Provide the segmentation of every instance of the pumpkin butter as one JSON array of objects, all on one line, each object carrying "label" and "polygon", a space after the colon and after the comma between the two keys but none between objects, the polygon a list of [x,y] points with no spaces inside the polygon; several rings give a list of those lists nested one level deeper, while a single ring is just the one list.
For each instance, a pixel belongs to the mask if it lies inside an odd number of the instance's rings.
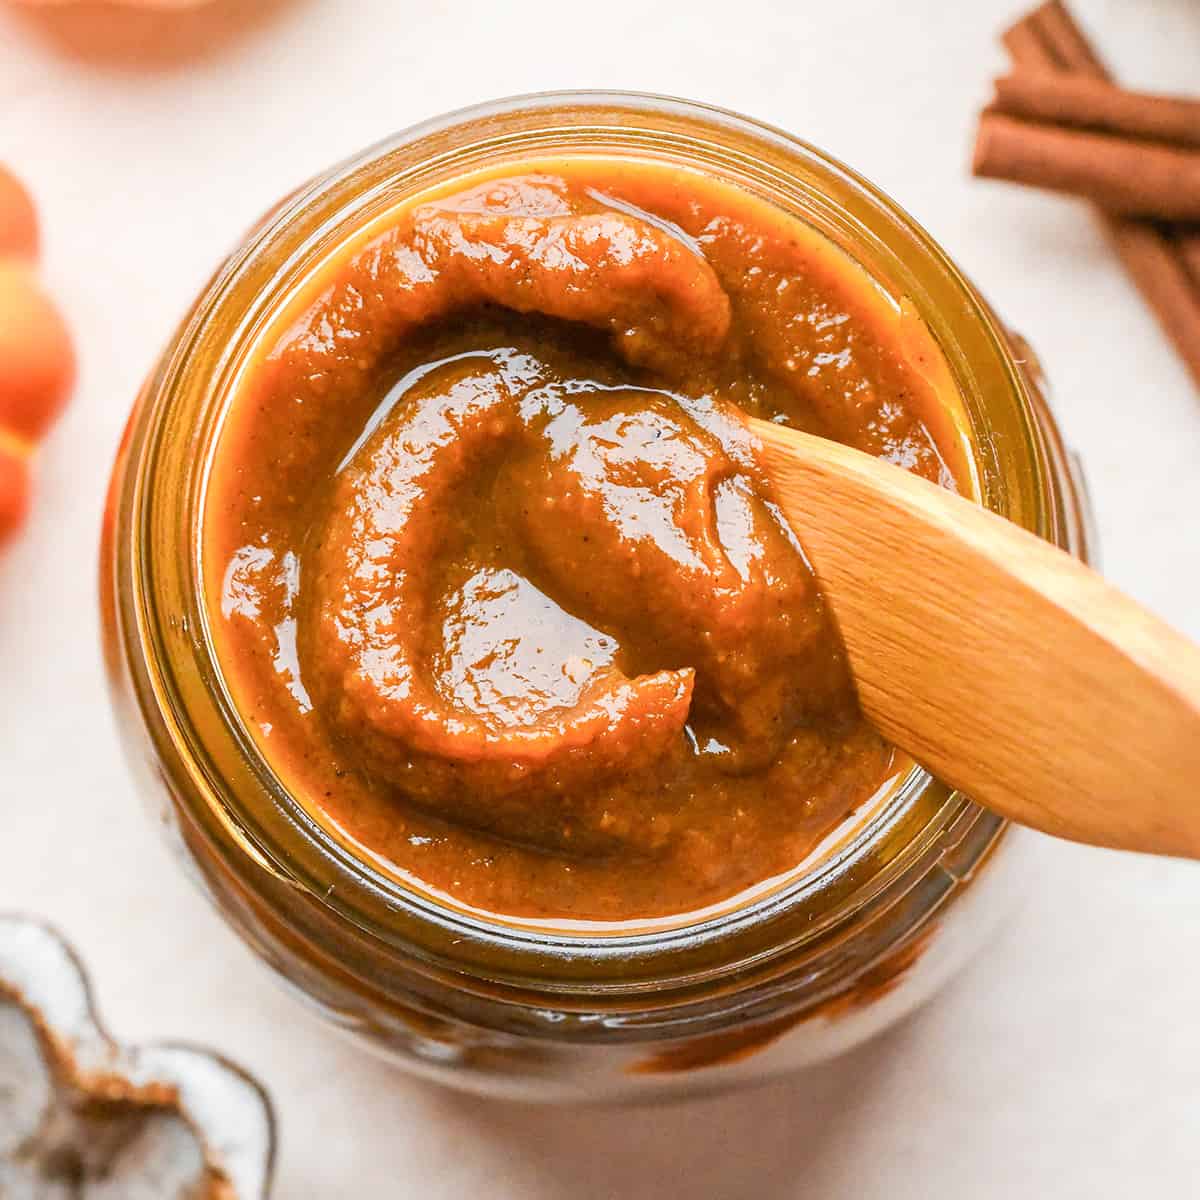
[{"label": "pumpkin butter", "polygon": [[907,765],[860,716],[843,650],[802,549],[774,503],[741,412],[851,443],[952,488],[967,480],[934,343],[858,266],[814,230],[746,192],[678,166],[583,156],[519,163],[411,199],[333,253],[261,340],[230,401],[210,472],[203,526],[209,620],[227,686],[279,780],[312,812],[388,870],[467,906],[512,917],[625,921],[697,911],[790,870]]}]

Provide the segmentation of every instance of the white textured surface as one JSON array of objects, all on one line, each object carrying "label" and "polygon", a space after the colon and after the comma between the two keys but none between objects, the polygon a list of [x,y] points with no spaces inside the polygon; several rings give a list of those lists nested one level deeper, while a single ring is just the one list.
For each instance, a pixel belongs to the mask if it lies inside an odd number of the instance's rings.
[{"label": "white textured surface", "polygon": [[[157,349],[220,255],[270,202],[324,165],[420,117],[491,96],[551,87],[608,86],[664,91],[721,103],[789,127],[859,167],[928,225],[1010,321],[1034,340],[1054,383],[1062,426],[1088,467],[1109,576],[1192,635],[1200,637],[1200,402],[1090,220],[1071,203],[966,180],[970,116],[1002,58],[991,35],[1018,7],[1009,2],[702,0],[514,1],[220,0],[211,8],[177,16],[65,9],[39,14],[0,5],[0,155],[33,185],[45,223],[45,273],[75,329],[83,370],[72,408],[46,447],[34,520],[0,564],[0,908],[28,908],[59,922],[91,964],[111,1027],[127,1037],[177,1036],[211,1042],[248,1064],[273,1090],[283,1119],[277,1197],[723,1197],[971,1198],[1193,1196],[1200,1167],[1200,866],[1045,844],[1033,894],[998,944],[916,1019],[854,1056],[783,1086],[656,1112],[521,1109],[465,1099],[407,1080],[320,1028],[271,982],[181,874],[134,800],[111,726],[99,662],[93,578],[97,527],[108,466],[128,406]],[[1200,14],[1192,0],[1079,1],[1081,12],[1129,82],[1196,89]]]}]

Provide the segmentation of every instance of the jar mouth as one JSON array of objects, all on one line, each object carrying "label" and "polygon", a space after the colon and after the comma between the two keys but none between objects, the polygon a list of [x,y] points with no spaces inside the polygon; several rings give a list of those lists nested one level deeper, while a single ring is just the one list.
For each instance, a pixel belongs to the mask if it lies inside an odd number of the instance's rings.
[{"label": "jar mouth", "polygon": [[130,432],[129,462],[120,497],[118,607],[138,699],[171,789],[237,872],[239,855],[380,941],[439,966],[503,980],[535,978],[549,991],[559,970],[576,986],[584,974],[591,989],[627,992],[695,981],[784,952],[877,905],[906,877],[945,856],[980,821],[996,836],[1004,823],[916,767],[876,804],[872,816],[809,871],[798,870],[715,907],[711,915],[620,925],[521,920],[474,912],[398,881],[332,835],[280,782],[247,728],[221,673],[204,598],[199,534],[210,453],[244,356],[294,287],[332,247],[407,194],[489,163],[569,152],[651,156],[722,172],[732,181],[793,205],[913,308],[941,349],[964,404],[981,502],[1046,538],[1063,542],[1062,522],[1029,393],[1001,329],[977,293],[924,230],[871,184],[833,158],[782,131],[720,108],[638,92],[544,92],[489,102],[421,123],[368,149],[298,191],[265,218],[220,270],[197,302],[150,382]]}]

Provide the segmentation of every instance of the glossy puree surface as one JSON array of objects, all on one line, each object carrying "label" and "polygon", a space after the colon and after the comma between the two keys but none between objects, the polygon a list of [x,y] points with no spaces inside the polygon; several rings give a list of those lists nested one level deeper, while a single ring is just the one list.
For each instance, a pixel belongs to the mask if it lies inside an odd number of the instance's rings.
[{"label": "glossy puree surface", "polygon": [[953,488],[964,479],[960,441],[943,396],[944,369],[930,337],[855,264],[816,231],[737,188],[667,164],[583,158],[519,164],[415,198],[351,240],[320,268],[258,347],[233,397],[215,450],[205,507],[204,560],[211,624],[222,671],[263,754],[287,790],[362,851],[401,876],[477,909],[517,917],[624,922],[695,911],[790,870],[906,765],[859,714],[843,650],[802,549],[778,512],[738,410],[851,443]]}]

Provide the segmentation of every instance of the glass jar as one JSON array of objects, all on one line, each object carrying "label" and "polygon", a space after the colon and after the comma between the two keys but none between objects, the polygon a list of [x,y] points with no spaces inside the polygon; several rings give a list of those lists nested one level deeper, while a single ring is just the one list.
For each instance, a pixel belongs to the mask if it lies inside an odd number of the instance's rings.
[{"label": "glass jar", "polygon": [[117,460],[104,526],[101,580],[106,647],[122,732],[184,860],[232,925],[286,981],[336,1023],[426,1075],[482,1091],[533,1097],[634,1097],[706,1089],[791,1070],[854,1045],[914,1008],[960,965],[1004,910],[1027,836],[915,767],[874,815],[815,869],[774,892],[693,924],[606,936],[489,921],[451,909],[396,882],[337,842],[292,798],[262,759],[222,680],[202,599],[199,526],[206,470],[231,380],[254,337],[312,266],[356,228],[417,190],[502,161],[563,153],[629,155],[690,165],[749,189],[810,223],[849,253],[896,299],[912,307],[940,345],[965,406],[983,504],[1078,555],[1088,554],[1082,500],[1026,347],[1007,335],[987,306],[934,242],[891,201],[844,166],[778,130],[717,109],[653,96],[570,92],[501,101],[427,122],[328,172],[277,207],[226,261],[178,330],[137,403]]}]

